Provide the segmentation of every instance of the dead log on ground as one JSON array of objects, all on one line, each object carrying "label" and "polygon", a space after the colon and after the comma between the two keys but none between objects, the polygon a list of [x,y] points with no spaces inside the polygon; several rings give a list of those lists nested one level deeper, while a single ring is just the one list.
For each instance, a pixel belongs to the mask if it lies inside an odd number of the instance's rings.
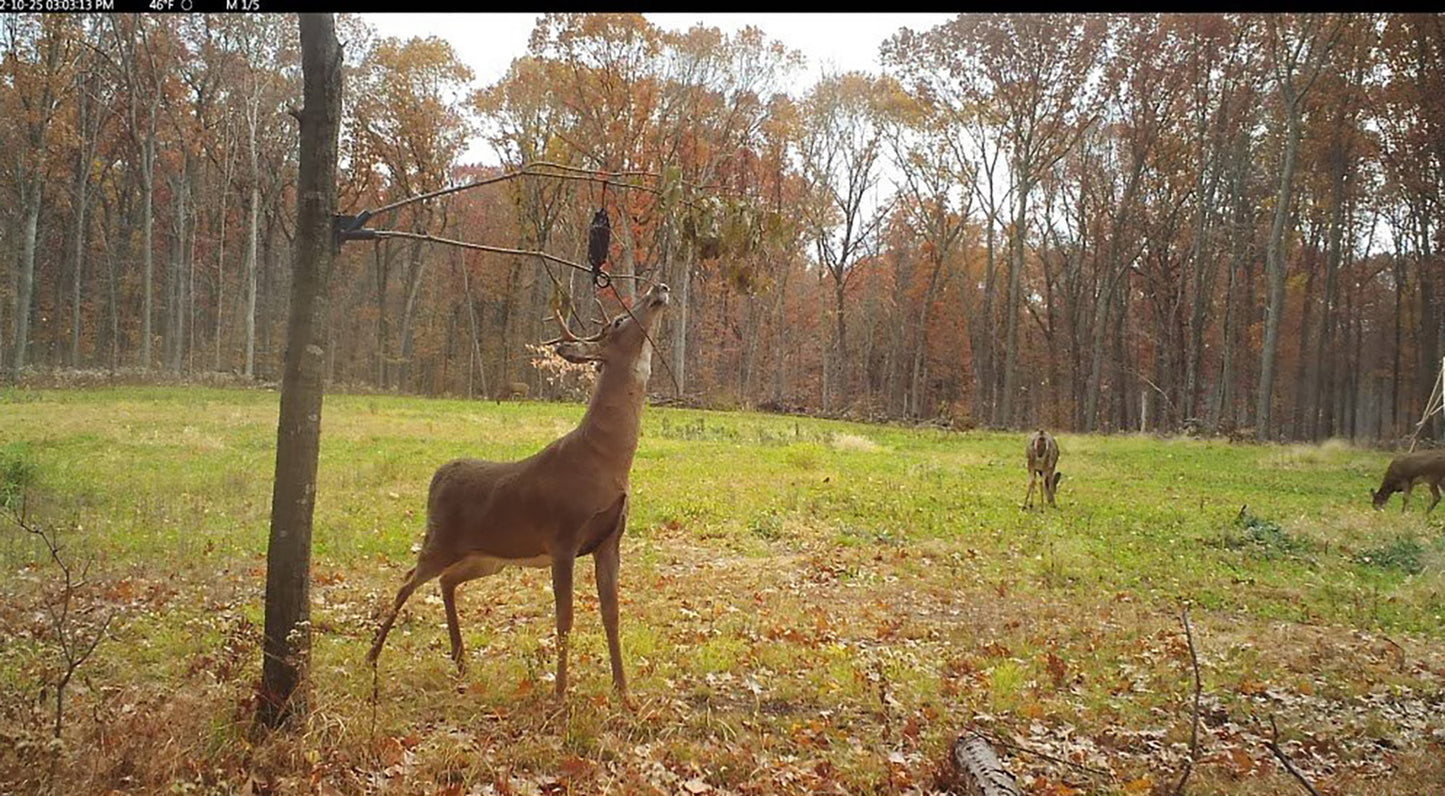
[{"label": "dead log on ground", "polygon": [[962,792],[971,796],[1018,796],[1022,793],[1013,777],[1006,769],[987,741],[976,733],[966,732],[958,737],[953,744],[951,757]]}]

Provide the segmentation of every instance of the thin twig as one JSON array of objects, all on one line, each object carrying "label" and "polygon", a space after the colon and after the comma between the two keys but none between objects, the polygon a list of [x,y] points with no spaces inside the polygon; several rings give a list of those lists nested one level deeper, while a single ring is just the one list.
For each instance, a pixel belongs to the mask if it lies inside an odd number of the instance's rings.
[{"label": "thin twig", "polygon": [[[61,555],[62,548],[57,538],[43,527],[31,523],[28,518],[26,500],[22,495],[18,507],[10,506],[11,519],[18,527],[41,540],[62,575],[62,590],[57,600],[59,607],[48,601],[45,605],[64,664],[64,670],[54,682],[55,698],[53,733],[55,738],[61,738],[64,721],[64,700],[66,690],[76,671],[89,659],[105,636],[116,613],[114,609],[107,613],[99,628],[88,641],[74,638],[70,610],[76,592],[85,585],[89,567],[88,561],[82,568],[80,580],[76,579],[71,566]],[[52,760],[52,779],[55,773],[56,758]]]},{"label": "thin twig", "polygon": [[379,675],[377,663],[374,659],[371,663],[372,679],[369,701],[370,705],[370,716],[368,736],[368,748],[374,752],[375,746],[377,710],[379,701]]},{"label": "thin twig", "polygon": [[1270,715],[1270,724],[1272,731],[1272,738],[1266,742],[1266,746],[1283,765],[1290,774],[1313,796],[1319,796],[1318,792],[1293,764],[1278,745],[1278,729],[1273,715]]},{"label": "thin twig", "polygon": [[1198,660],[1189,618],[1189,608],[1186,603],[1182,609],[1181,615],[1191,660],[1193,683],[1193,702],[1190,739],[1190,753],[1181,777],[1174,790],[1176,796],[1184,793],[1185,786],[1192,772],[1192,768],[1197,759],[1198,751],[1198,732],[1201,696],[1201,681]]}]

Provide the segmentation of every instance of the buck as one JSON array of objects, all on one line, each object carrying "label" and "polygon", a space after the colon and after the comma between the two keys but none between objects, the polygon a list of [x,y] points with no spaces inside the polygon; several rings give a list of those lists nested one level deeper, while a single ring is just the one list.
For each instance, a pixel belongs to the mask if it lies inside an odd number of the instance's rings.
[{"label": "buck", "polygon": [[1430,512],[1441,499],[1441,484],[1445,477],[1445,450],[1431,450],[1400,455],[1392,460],[1388,466],[1379,489],[1371,493],[1374,509],[1382,509],[1395,492],[1402,492],[1402,513],[1406,510],[1413,485],[1418,481],[1426,482],[1431,490],[1432,500],[1426,511]]},{"label": "buck", "polygon": [[563,336],[545,343],[573,363],[597,362],[601,369],[586,412],[576,428],[525,460],[501,463],[462,458],[441,465],[432,477],[428,496],[426,534],[415,566],[408,572],[378,630],[367,659],[373,666],[400,609],[415,589],[438,576],[450,638],[452,658],[464,673],[465,661],[456,605],[456,589],[464,582],[493,574],[507,566],[550,567],[555,605],[557,660],[555,695],[561,700],[567,687],[568,636],[573,624],[573,570],[577,557],[592,555],[614,686],[624,704],[629,706],[618,632],[619,545],[627,520],[630,470],[636,449],[646,386],[651,373],[652,340],[670,296],[666,284],[654,286],[629,313],[608,321],[601,331],[588,338],[576,338],[558,313]]},{"label": "buck", "polygon": [[1027,464],[1030,480],[1024,508],[1031,507],[1036,483],[1040,484],[1040,491],[1050,506],[1056,506],[1055,497],[1057,486],[1063,474],[1055,472],[1059,456],[1059,449],[1055,439],[1043,429],[1039,429],[1028,441],[1026,448]]}]

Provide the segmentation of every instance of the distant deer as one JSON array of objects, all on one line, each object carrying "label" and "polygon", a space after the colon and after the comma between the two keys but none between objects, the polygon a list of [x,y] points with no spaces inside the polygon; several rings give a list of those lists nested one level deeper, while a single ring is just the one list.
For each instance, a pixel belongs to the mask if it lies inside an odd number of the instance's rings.
[{"label": "distant deer", "polygon": [[1427,513],[1434,508],[1441,498],[1441,485],[1445,478],[1445,450],[1431,450],[1404,454],[1393,459],[1388,466],[1379,489],[1371,493],[1374,509],[1382,509],[1394,492],[1402,492],[1402,513],[1406,510],[1413,485],[1419,480],[1429,485],[1432,497]]},{"label": "distant deer", "polygon": [[1029,487],[1024,508],[1032,507],[1033,494],[1036,482],[1040,484],[1040,491],[1050,506],[1056,506],[1055,497],[1057,486],[1063,474],[1055,472],[1059,456],[1059,450],[1056,439],[1040,428],[1028,441],[1026,449],[1028,470],[1030,475]]},{"label": "distant deer", "polygon": [[506,390],[506,398],[509,400],[523,400],[527,398],[529,393],[529,385],[525,382],[517,381],[508,384]]},{"label": "distant deer", "polygon": [[507,566],[551,566],[556,615],[557,649],[556,697],[564,696],[567,683],[568,636],[573,622],[573,571],[576,557],[592,555],[615,690],[629,706],[618,633],[619,544],[626,525],[630,469],[636,449],[646,386],[651,373],[652,341],[670,297],[666,284],[653,287],[635,306],[636,311],[609,321],[597,335],[577,339],[558,313],[563,336],[546,343],[571,363],[597,362],[602,367],[587,410],[578,427],[525,460],[503,463],[458,458],[439,467],[430,483],[426,535],[415,567],[408,572],[378,630],[366,660],[374,665],[399,610],[416,588],[439,575],[454,662],[464,671],[464,654],[455,601],[457,587],[466,581],[493,574]]}]

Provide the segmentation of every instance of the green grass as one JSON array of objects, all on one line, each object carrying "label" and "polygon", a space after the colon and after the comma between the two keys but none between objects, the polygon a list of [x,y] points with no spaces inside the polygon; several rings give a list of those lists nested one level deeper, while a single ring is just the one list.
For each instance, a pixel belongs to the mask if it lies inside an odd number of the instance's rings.
[{"label": "green grass", "polygon": [[[589,565],[581,568],[569,711],[559,715],[548,698],[554,653],[547,572],[511,569],[461,590],[469,673],[454,675],[434,587],[414,596],[383,654],[373,725],[370,672],[361,662],[378,611],[412,561],[432,469],[452,457],[521,458],[575,425],[582,406],[334,395],[325,402],[314,534],[314,712],[304,732],[252,744],[246,737],[257,651],[278,396],[262,391],[159,388],[0,392],[0,496],[61,533],[67,556],[93,562],[80,607],[120,617],[71,693],[62,776],[81,789],[222,789],[251,777],[283,790],[321,781],[346,793],[380,785],[413,793],[501,784],[525,792],[554,780],[579,790],[678,790],[691,780],[741,792],[894,791],[937,785],[949,741],[964,728],[981,727],[1083,768],[1012,750],[1008,763],[1030,792],[1145,792],[1176,777],[1188,748],[1190,674],[1179,609],[1188,602],[1211,712],[1191,787],[1201,792],[1273,793],[1293,787],[1264,748],[1266,716],[1279,715],[1283,740],[1317,784],[1338,792],[1414,792],[1445,775],[1445,551],[1441,515],[1371,511],[1367,497],[1389,455],[1342,445],[1251,446],[1204,440],[1061,435],[1059,510],[1024,511],[1023,434],[909,429],[752,414],[647,408],[633,474],[629,529],[623,545],[623,645],[639,711],[628,714],[612,701]],[[11,523],[0,523],[0,611],[0,747],[0,782],[33,790],[45,714],[34,695],[56,672],[56,647],[42,607],[56,592],[45,550]],[[1397,750],[1381,757],[1379,736]]]}]

